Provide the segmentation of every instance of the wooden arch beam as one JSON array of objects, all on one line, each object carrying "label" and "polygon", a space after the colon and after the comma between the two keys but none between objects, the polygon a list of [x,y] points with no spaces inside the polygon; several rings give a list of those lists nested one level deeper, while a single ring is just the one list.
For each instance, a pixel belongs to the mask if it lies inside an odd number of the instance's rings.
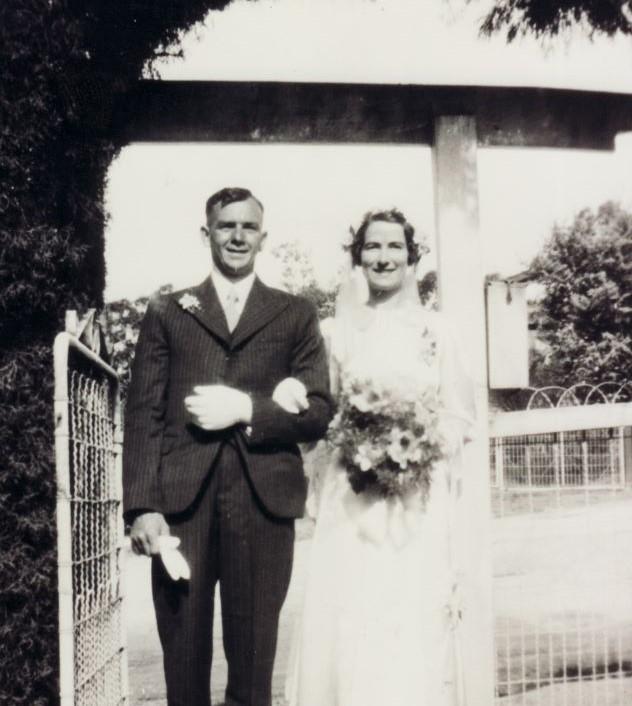
[{"label": "wooden arch beam", "polygon": [[113,128],[125,141],[314,142],[433,144],[433,119],[440,115],[469,115],[476,117],[478,146],[548,147],[611,150],[617,133],[632,130],[632,94],[553,89],[504,87],[247,82],[190,82],[148,80],[139,82],[135,89],[118,100],[113,117]]}]

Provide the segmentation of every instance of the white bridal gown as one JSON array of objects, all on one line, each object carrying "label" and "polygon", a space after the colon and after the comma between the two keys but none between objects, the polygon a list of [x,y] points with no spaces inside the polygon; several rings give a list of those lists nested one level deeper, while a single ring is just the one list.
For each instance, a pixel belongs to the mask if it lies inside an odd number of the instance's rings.
[{"label": "white bridal gown", "polygon": [[[352,491],[344,469],[332,457],[325,459],[310,482],[311,493],[307,509],[317,516],[303,606],[292,647],[286,693],[290,706],[452,706],[457,700],[459,669],[454,657],[457,624],[454,597],[455,570],[452,543],[455,524],[455,481],[460,447],[471,420],[471,385],[459,362],[459,355],[440,315],[409,302],[394,308],[363,309],[350,319],[333,322],[329,345],[334,389],[343,375],[352,374],[364,379],[394,374],[409,386],[439,385],[446,410],[443,424],[456,452],[452,459],[435,466],[429,498],[424,508],[417,494],[405,501],[367,498]],[[427,328],[437,340],[437,353],[429,359],[423,352],[427,347],[423,334]]]}]

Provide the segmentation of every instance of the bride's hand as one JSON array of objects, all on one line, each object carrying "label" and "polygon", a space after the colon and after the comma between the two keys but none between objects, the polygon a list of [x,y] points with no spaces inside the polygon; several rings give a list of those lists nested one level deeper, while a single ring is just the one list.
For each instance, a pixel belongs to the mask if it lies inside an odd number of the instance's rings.
[{"label": "bride's hand", "polygon": [[307,391],[302,382],[297,379],[292,377],[288,377],[281,381],[276,387],[271,398],[287,412],[297,414],[308,409],[309,405],[307,397]]}]

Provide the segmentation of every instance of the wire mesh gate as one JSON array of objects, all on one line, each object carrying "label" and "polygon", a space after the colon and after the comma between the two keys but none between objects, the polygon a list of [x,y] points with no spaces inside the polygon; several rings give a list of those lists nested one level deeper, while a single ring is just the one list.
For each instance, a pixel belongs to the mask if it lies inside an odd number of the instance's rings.
[{"label": "wire mesh gate", "polygon": [[123,538],[121,470],[121,409],[117,374],[105,362],[68,333],[60,333],[55,340],[55,446],[56,450],[60,660],[60,706],[124,706],[128,704],[127,665],[121,572]]}]

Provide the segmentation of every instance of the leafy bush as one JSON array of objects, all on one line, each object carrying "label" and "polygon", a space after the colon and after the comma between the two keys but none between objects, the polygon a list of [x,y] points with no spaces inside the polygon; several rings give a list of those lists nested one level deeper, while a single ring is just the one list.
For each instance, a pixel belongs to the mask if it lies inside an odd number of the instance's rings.
[{"label": "leafy bush", "polygon": [[0,7],[0,413],[0,443],[3,453],[0,476],[0,704],[39,706],[57,703],[57,634],[55,553],[53,427],[51,346],[55,335],[62,327],[65,310],[101,306],[104,283],[104,187],[108,166],[122,145],[112,130],[113,105],[151,66],[152,58],[165,53],[178,54],[177,42],[182,32],[204,18],[208,9],[225,7],[229,0],[176,0],[149,2],[145,0],[2,0]]}]

